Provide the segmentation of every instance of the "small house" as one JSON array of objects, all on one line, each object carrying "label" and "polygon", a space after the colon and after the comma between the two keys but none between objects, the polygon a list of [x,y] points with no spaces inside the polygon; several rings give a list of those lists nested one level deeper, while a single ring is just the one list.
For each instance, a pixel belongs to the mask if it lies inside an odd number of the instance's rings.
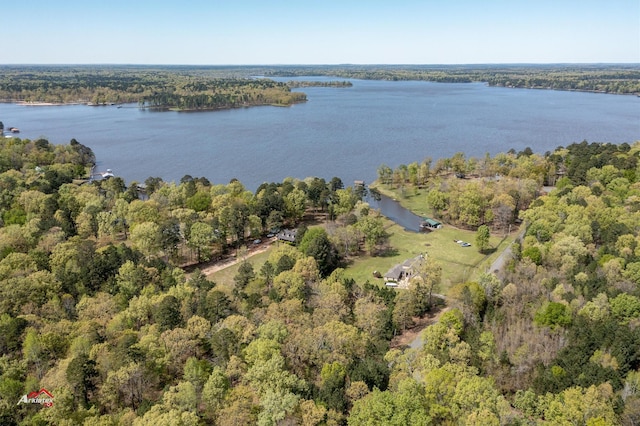
[{"label": "small house", "polygon": [[297,232],[297,229],[286,229],[281,231],[275,236],[278,240],[287,242],[292,243],[296,242],[295,241],[296,236]]},{"label": "small house", "polygon": [[384,275],[385,283],[386,287],[407,287],[409,281],[415,274],[424,260],[424,256],[422,254],[412,259],[409,259],[404,262],[393,267]]}]

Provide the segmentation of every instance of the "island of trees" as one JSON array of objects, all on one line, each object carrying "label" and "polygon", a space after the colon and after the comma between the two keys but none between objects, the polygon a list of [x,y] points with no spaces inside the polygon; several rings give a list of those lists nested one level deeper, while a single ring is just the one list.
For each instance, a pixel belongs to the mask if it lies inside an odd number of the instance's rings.
[{"label": "island of trees", "polygon": [[[367,425],[481,424],[485,425],[636,424],[640,421],[640,210],[639,143],[619,145],[583,142],[540,155],[528,149],[475,159],[460,153],[448,158],[380,168],[372,194],[389,193],[410,208],[444,221],[445,227],[428,235],[409,233],[389,222],[365,202],[365,186],[346,187],[339,178],[287,179],[279,183],[264,183],[252,194],[237,179],[223,185],[187,175],[177,183],[150,176],[142,185],[115,177],[91,182],[85,178],[95,159],[90,148],[75,140],[59,146],[42,139],[2,138],[0,148],[0,424],[170,425],[235,424]],[[408,255],[417,245],[422,256],[406,288],[389,288],[373,274],[374,266]],[[515,241],[498,270],[479,269],[461,279],[451,277],[471,255],[483,259],[502,240]],[[424,344],[413,347],[397,344],[397,338],[431,315],[433,320],[422,332]],[[53,407],[19,403],[23,395],[45,388],[54,396]],[[210,262],[233,257],[237,262],[231,275],[205,273]],[[297,228],[295,241],[265,243],[275,231]],[[468,249],[451,242],[448,235],[477,235]],[[457,250],[455,256],[439,258],[446,241]],[[268,251],[254,255],[256,245]]]},{"label": "island of trees", "polygon": [[352,87],[353,83],[349,81],[303,81],[291,80],[287,82],[288,86],[292,88],[309,87],[335,87],[337,88]]},{"label": "island of trees", "polygon": [[42,103],[85,103],[96,105],[135,103],[144,108],[167,109],[185,111],[223,109],[267,105],[285,106],[306,101],[306,94],[292,91],[288,85],[267,79],[228,76],[224,73],[207,72],[197,68],[168,67],[160,68],[149,67],[87,66],[50,67],[42,66],[6,66],[0,78],[0,99],[11,102]]}]

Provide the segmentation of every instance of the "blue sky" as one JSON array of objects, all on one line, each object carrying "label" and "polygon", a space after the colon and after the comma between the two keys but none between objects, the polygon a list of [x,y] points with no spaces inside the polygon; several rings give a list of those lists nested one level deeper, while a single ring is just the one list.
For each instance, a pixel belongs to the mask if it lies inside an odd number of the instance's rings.
[{"label": "blue sky", "polygon": [[423,64],[640,62],[640,0],[444,0],[342,1],[278,0],[185,0],[181,1],[147,0],[46,0],[17,0],[3,6],[0,40],[3,52],[0,63],[9,64],[203,64],[207,65],[296,64]]}]

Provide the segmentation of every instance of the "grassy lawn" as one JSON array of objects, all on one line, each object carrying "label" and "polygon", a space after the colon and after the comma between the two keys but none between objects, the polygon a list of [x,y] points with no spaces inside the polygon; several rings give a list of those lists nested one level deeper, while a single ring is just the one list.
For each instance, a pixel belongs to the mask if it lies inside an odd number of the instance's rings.
[{"label": "grassy lawn", "polygon": [[[367,280],[372,283],[384,283],[383,278],[375,278],[372,273],[376,270],[383,274],[395,265],[423,253],[438,261],[442,265],[443,271],[442,291],[444,292],[454,284],[473,280],[481,273],[487,270],[495,259],[507,246],[513,242],[513,236],[504,240],[500,237],[491,237],[490,242],[495,251],[489,255],[479,253],[475,246],[475,232],[458,229],[445,225],[440,229],[429,233],[416,233],[406,231],[401,227],[388,221],[389,226],[387,230],[391,235],[390,240],[391,250],[387,255],[375,257],[366,256],[355,259],[347,268],[346,275],[353,278],[359,283],[363,283]],[[462,240],[471,243],[472,247],[462,247],[453,240]]]},{"label": "grassy lawn", "polygon": [[389,189],[382,185],[375,185],[375,188],[382,194],[399,202],[404,207],[419,216],[433,217],[431,209],[428,208],[426,204],[426,189],[408,188],[403,192]]},{"label": "grassy lawn", "polygon": [[[240,263],[240,262],[237,263],[219,271],[213,273],[207,276],[209,280],[215,282],[217,287],[222,291],[228,292],[230,295],[234,285],[234,277],[237,273]],[[251,263],[256,274],[258,274],[263,264],[268,258],[271,251],[275,245],[272,245],[267,251],[256,254],[248,258],[249,263]]]}]

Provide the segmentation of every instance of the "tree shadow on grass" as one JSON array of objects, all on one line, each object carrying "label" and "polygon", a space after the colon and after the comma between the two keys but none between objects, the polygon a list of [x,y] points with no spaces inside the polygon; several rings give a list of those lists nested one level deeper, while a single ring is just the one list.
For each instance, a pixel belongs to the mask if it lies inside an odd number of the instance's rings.
[{"label": "tree shadow on grass", "polygon": [[339,268],[343,268],[345,269],[354,264],[354,259],[350,258],[343,258],[338,262],[338,266]]},{"label": "tree shadow on grass", "polygon": [[378,252],[377,255],[379,257],[392,257],[400,255],[398,249],[391,247],[385,249]]}]

